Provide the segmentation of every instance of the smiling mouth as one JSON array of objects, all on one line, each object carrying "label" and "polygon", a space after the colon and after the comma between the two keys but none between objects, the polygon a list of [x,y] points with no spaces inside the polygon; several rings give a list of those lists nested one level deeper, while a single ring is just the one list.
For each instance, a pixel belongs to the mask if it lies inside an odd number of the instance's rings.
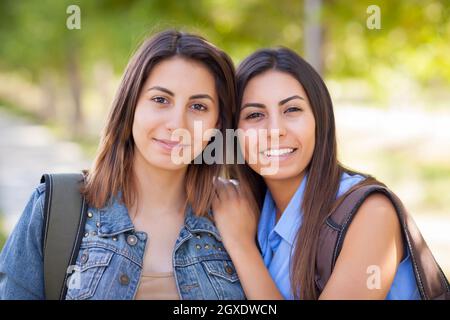
[{"label": "smiling mouth", "polygon": [[166,149],[172,149],[178,147],[185,147],[189,145],[183,144],[179,142],[168,140],[153,138],[152,138],[153,140]]},{"label": "smiling mouth", "polygon": [[279,157],[289,155],[295,152],[298,148],[282,148],[278,149],[268,149],[262,152],[261,152],[264,156],[269,157]]}]

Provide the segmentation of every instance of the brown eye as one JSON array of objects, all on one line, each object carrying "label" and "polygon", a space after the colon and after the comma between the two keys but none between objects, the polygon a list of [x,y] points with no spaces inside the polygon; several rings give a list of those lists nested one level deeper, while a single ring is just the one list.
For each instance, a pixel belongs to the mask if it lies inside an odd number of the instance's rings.
[{"label": "brown eye", "polygon": [[193,109],[199,111],[205,111],[207,110],[206,106],[205,106],[201,104],[195,103],[197,104],[194,104],[190,107]]},{"label": "brown eye", "polygon": [[168,102],[168,100],[167,99],[163,97],[158,96],[151,99],[151,100],[157,103],[163,104],[167,104]]},{"label": "brown eye", "polygon": [[251,113],[245,117],[246,120],[255,119],[263,116],[263,114],[262,113],[254,112],[255,113]]},{"label": "brown eye", "polygon": [[299,111],[302,111],[302,109],[297,107],[291,107],[287,108],[285,112],[287,113]]}]

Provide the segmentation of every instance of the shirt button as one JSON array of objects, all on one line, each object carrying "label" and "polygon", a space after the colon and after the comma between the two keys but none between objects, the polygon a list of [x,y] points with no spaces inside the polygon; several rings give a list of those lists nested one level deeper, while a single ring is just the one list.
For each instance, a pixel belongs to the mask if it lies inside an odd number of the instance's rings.
[{"label": "shirt button", "polygon": [[131,246],[132,246],[136,245],[138,240],[136,236],[134,235],[129,235],[127,238],[127,243]]},{"label": "shirt button", "polygon": [[89,257],[88,254],[84,253],[84,255],[83,253],[80,259],[82,264],[84,264],[88,261]]},{"label": "shirt button", "polygon": [[119,280],[122,285],[128,285],[130,281],[129,277],[125,274],[123,274],[121,275]]}]

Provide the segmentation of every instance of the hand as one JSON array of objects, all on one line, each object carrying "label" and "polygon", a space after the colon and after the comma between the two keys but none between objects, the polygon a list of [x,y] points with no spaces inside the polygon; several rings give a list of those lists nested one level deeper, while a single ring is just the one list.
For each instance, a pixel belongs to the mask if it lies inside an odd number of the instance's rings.
[{"label": "hand", "polygon": [[237,248],[243,248],[248,245],[255,245],[255,239],[257,228],[258,209],[251,205],[250,201],[243,195],[237,182],[224,179],[220,177],[214,181],[215,191],[215,196],[212,205],[215,223],[222,237],[223,242],[228,252]]}]

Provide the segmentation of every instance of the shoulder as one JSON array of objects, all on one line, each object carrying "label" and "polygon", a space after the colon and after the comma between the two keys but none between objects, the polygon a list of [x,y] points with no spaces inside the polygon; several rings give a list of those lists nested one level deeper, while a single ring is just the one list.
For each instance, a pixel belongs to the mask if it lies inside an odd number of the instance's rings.
[{"label": "shoulder", "polygon": [[16,225],[4,246],[0,254],[0,298],[13,299],[42,299],[46,296],[44,294],[43,273],[43,225],[44,221],[43,217],[45,197],[45,184],[39,184],[32,193]]},{"label": "shoulder", "polygon": [[[364,254],[370,253],[372,256],[382,255],[388,252],[395,253],[398,263],[401,259],[403,252],[401,226],[396,210],[390,199],[386,196],[380,193],[374,193],[367,198],[361,205],[347,230],[342,251],[344,252],[357,254],[358,251],[367,250]],[[361,243],[363,247],[354,244]]]},{"label": "shoulder", "polygon": [[36,187],[35,192],[39,195],[45,195],[46,188],[46,184],[45,183],[41,183]]},{"label": "shoulder", "polygon": [[[391,286],[403,254],[403,243],[399,219],[392,203],[384,194],[374,193],[366,199],[358,210],[346,232],[343,245],[330,278],[322,294],[321,298],[378,299],[385,298]],[[372,290],[367,286],[373,267],[377,270],[377,290]],[[381,273],[383,277],[378,277]]]},{"label": "shoulder", "polygon": [[337,193],[337,197],[339,197],[346,193],[349,190],[354,186],[366,179],[366,176],[365,176],[361,174],[350,174],[346,172],[343,172],[340,179],[339,184],[338,192]]},{"label": "shoulder", "polygon": [[45,203],[46,187],[45,183],[40,183],[35,189],[32,194],[26,209],[31,209],[31,215],[34,216],[38,215],[38,218],[44,218],[44,207]]},{"label": "shoulder", "polygon": [[357,213],[357,217],[359,216],[360,220],[379,221],[388,224],[394,223],[392,224],[398,223],[398,219],[396,210],[390,199],[385,195],[381,193],[373,193],[363,202]]},{"label": "shoulder", "polygon": [[394,236],[400,234],[400,222],[395,208],[390,199],[386,196],[380,193],[375,193],[366,198],[358,210],[352,222],[349,227],[347,237],[368,235],[376,237],[375,239]]}]

